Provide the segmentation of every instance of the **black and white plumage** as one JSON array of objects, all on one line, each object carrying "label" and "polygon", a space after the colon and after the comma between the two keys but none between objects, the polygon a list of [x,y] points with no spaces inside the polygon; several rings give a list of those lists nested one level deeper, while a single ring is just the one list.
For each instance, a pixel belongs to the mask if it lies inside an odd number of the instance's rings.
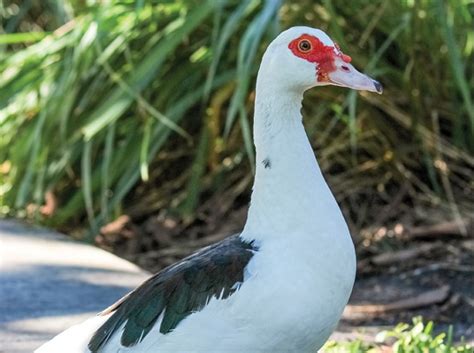
[{"label": "black and white plumage", "polygon": [[38,349],[35,353],[215,353],[232,352],[263,353],[286,352],[313,353],[320,348],[337,324],[351,292],[355,275],[355,252],[348,229],[340,210],[321,172],[305,132],[300,111],[304,91],[315,86],[334,85],[381,93],[381,85],[355,69],[350,63],[350,58],[322,31],[306,27],[293,27],[283,32],[270,44],[263,57],[257,80],[254,120],[254,135],[257,165],[253,192],[247,220],[242,233],[202,250],[155,275],[134,291],[98,316],[65,331]]},{"label": "black and white plumage", "polygon": [[135,290],[104,311],[101,315],[112,315],[96,332],[87,346],[94,353],[99,352],[117,331],[121,336],[121,344],[125,347],[131,347],[143,340],[162,315],[159,325],[159,333],[166,334],[170,332],[187,316],[204,308],[212,298],[223,300],[227,298],[235,292],[244,279],[244,270],[257,248],[253,246],[252,242],[245,242],[239,236],[234,235],[214,245],[207,247],[154,275]]}]

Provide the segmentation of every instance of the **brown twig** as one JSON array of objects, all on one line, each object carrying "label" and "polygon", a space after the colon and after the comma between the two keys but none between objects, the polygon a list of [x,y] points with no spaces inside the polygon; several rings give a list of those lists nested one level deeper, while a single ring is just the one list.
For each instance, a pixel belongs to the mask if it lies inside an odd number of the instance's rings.
[{"label": "brown twig", "polygon": [[355,305],[347,305],[344,315],[349,318],[355,318],[362,314],[365,315],[373,315],[396,311],[407,310],[414,309],[444,302],[448,298],[450,291],[450,286],[446,285],[439,288],[425,292],[415,296],[399,300],[391,303],[383,304]]},{"label": "brown twig", "polygon": [[[445,222],[433,225],[425,226],[421,226],[409,229],[408,228],[405,236],[412,238],[434,238],[442,236],[474,236],[474,222],[472,218],[470,219],[465,219],[461,220],[464,226],[460,226],[459,222],[455,221]],[[466,229],[467,233],[468,234],[464,234],[463,229]]]},{"label": "brown twig", "polygon": [[427,253],[440,246],[440,244],[436,243],[429,243],[425,244],[422,244],[415,247],[398,251],[392,252],[385,252],[381,254],[372,257],[367,260],[376,265],[383,266],[390,265],[396,263],[407,261],[417,257],[423,254]]}]

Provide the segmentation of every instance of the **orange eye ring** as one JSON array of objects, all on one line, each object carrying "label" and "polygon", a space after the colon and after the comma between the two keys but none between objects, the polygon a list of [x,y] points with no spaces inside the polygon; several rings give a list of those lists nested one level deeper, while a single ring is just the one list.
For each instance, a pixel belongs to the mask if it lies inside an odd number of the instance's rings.
[{"label": "orange eye ring", "polygon": [[312,44],[309,40],[303,39],[298,43],[298,47],[299,51],[303,53],[307,53],[311,51],[312,49]]}]

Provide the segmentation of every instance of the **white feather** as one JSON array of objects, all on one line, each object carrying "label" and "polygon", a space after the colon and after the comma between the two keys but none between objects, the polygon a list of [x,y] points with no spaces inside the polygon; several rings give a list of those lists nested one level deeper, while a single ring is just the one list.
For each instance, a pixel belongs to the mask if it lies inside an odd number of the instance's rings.
[{"label": "white feather", "polygon": [[34,353],[64,353],[68,352],[73,353],[91,353],[87,347],[88,342],[97,329],[111,316],[109,315],[105,316],[95,316],[79,324],[73,326],[59,334],[39,348],[34,351]]}]

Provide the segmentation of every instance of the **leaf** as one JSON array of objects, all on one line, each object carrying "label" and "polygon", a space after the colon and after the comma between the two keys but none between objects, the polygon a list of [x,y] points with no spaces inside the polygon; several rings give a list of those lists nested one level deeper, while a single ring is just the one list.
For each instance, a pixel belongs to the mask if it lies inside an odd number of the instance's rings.
[{"label": "leaf", "polygon": [[51,33],[45,32],[25,32],[23,33],[6,33],[0,34],[0,45],[26,43],[36,42],[41,40]]},{"label": "leaf", "polygon": [[140,171],[141,177],[143,181],[149,181],[148,163],[149,157],[148,155],[150,143],[151,129],[151,120],[147,118],[144,125],[143,138],[140,153]]},{"label": "leaf", "polygon": [[82,182],[82,190],[84,197],[85,206],[88,218],[92,231],[96,229],[95,219],[94,214],[94,210],[92,198],[91,170],[92,149],[92,145],[91,141],[85,141],[84,146],[84,150],[82,156],[81,170]]}]

